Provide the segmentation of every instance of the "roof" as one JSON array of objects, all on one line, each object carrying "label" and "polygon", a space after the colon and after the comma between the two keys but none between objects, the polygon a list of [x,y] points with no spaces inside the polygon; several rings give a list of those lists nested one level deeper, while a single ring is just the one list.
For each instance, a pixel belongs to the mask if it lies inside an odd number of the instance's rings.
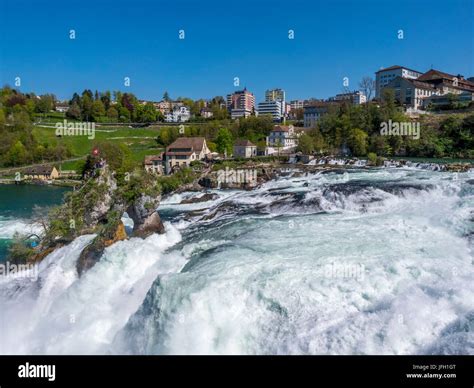
[{"label": "roof", "polygon": [[162,158],[163,154],[159,154],[161,155],[149,155],[145,156],[144,160],[144,164],[146,165],[149,164],[153,164],[153,161],[162,161]]},{"label": "roof", "polygon": [[34,167],[31,167],[24,170],[24,175],[51,175],[52,172],[54,168],[54,166],[38,166]]},{"label": "roof", "polygon": [[245,147],[256,147],[256,145],[249,141],[250,140],[239,140],[235,142],[234,146]]},{"label": "roof", "polygon": [[382,88],[393,88],[393,86],[392,85],[398,81],[401,81],[409,83],[415,87],[421,89],[437,90],[436,89],[434,85],[427,82],[420,81],[412,79],[407,79],[400,76],[397,76],[386,85]]},{"label": "roof", "polygon": [[470,81],[465,79],[460,75],[454,75],[447,73],[439,71],[439,70],[432,69],[418,77],[418,80],[422,81],[426,81],[444,79],[448,79],[452,81],[455,77],[457,79],[459,83],[464,83],[469,85],[474,86],[474,83]]},{"label": "roof", "polygon": [[272,132],[288,132],[290,128],[290,127],[294,127],[292,126],[285,126],[281,125],[277,125],[273,128]]},{"label": "roof", "polygon": [[436,90],[435,86],[434,85],[427,82],[420,81],[416,80],[406,79],[406,80],[417,88],[424,89]]},{"label": "roof", "polygon": [[167,153],[175,149],[189,149],[196,152],[201,152],[204,146],[205,142],[205,137],[180,137],[167,147],[166,151]]},{"label": "roof", "polygon": [[193,151],[185,152],[187,151],[178,151],[176,152],[172,151],[167,151],[165,154],[168,156],[189,156],[193,154]]},{"label": "roof", "polygon": [[383,68],[377,71],[376,74],[380,72],[392,70],[399,69],[405,69],[411,71],[416,72],[421,74],[421,72],[417,70],[412,69],[402,66],[396,65],[391,66],[386,68]]}]

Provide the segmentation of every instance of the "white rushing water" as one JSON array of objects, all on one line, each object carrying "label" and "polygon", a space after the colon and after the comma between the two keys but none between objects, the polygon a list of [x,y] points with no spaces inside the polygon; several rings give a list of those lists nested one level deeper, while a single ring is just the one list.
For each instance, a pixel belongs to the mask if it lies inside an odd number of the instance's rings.
[{"label": "white rushing water", "polygon": [[281,178],[253,191],[212,191],[219,196],[212,201],[180,205],[181,200],[202,194],[184,193],[170,197],[160,205],[159,212],[166,220],[166,234],[120,242],[108,248],[103,258],[81,278],[76,276],[75,263],[82,249],[93,236],[84,236],[46,258],[38,267],[38,279],[20,279],[10,276],[0,280],[1,353],[89,354],[93,353],[144,354],[474,354],[474,273],[473,269],[474,177],[471,173],[453,174],[406,168],[331,172]]},{"label": "white rushing water", "polygon": [[43,229],[42,229],[41,225],[34,223],[28,220],[25,220],[3,217],[0,216],[0,239],[11,239],[16,233],[27,234],[41,234]]}]

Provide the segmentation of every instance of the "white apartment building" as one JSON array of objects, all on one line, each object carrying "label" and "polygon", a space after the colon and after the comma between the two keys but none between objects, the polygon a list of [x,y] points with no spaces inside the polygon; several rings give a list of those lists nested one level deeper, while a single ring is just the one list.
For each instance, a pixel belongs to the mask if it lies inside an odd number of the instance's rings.
[{"label": "white apartment building", "polygon": [[284,113],[283,103],[279,101],[264,101],[266,102],[261,102],[259,103],[257,108],[258,114],[259,116],[264,115],[268,115],[272,116],[273,121],[281,121],[282,117],[283,117]]},{"label": "white apartment building", "polygon": [[381,92],[384,87],[390,82],[397,77],[401,77],[405,79],[415,79],[419,77],[422,73],[415,70],[409,69],[405,67],[395,65],[387,68],[382,69],[376,72],[376,85],[375,96],[378,100],[381,96]]}]

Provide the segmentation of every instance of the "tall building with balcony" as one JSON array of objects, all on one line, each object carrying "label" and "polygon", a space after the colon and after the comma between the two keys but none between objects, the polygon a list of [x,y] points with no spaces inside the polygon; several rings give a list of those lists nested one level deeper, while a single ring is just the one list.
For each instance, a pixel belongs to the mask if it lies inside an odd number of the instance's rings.
[{"label": "tall building with balcony", "polygon": [[378,99],[381,97],[382,89],[386,86],[393,80],[397,77],[400,77],[406,79],[416,79],[423,74],[421,72],[404,67],[396,65],[387,68],[381,69],[375,73],[376,75],[375,97]]},{"label": "tall building with balcony", "polygon": [[265,95],[265,100],[266,102],[275,101],[279,101],[285,103],[285,92],[284,90],[277,88],[279,89],[272,89],[266,90]]},{"label": "tall building with balcony", "polygon": [[243,90],[232,93],[227,95],[226,104],[227,108],[231,114],[231,118],[234,119],[242,117],[246,117],[250,116],[253,112],[255,108],[255,99],[254,95],[245,88]]}]

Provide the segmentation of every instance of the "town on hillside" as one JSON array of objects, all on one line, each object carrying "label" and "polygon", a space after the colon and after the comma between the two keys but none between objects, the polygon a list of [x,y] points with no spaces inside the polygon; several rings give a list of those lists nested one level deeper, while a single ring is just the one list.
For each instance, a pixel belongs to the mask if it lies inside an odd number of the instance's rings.
[{"label": "town on hillside", "polygon": [[[0,95],[2,110],[1,122],[14,126],[23,119],[25,128],[31,125],[30,141],[25,141],[21,135],[8,137],[2,147],[0,162],[0,174],[19,181],[27,180],[49,182],[59,179],[74,180],[84,176],[84,167],[91,156],[98,160],[105,143],[118,144],[128,149],[135,165],[141,165],[149,174],[168,175],[199,162],[253,159],[273,157],[306,162],[317,156],[351,156],[375,159],[384,157],[473,158],[472,134],[474,103],[474,78],[433,69],[424,72],[403,66],[393,65],[376,71],[373,77],[364,77],[358,84],[358,90],[351,90],[345,85],[339,94],[323,99],[312,98],[287,101],[285,90],[280,88],[265,90],[264,101],[256,103],[254,94],[246,88],[209,99],[172,98],[166,91],[161,101],[140,100],[131,93],[86,90],[81,94],[75,93],[69,101],[58,101],[53,94],[38,96],[4,86]],[[400,123],[400,128],[386,135],[380,132],[380,124]],[[423,125],[421,133],[403,132],[404,127],[419,123]]]}]

